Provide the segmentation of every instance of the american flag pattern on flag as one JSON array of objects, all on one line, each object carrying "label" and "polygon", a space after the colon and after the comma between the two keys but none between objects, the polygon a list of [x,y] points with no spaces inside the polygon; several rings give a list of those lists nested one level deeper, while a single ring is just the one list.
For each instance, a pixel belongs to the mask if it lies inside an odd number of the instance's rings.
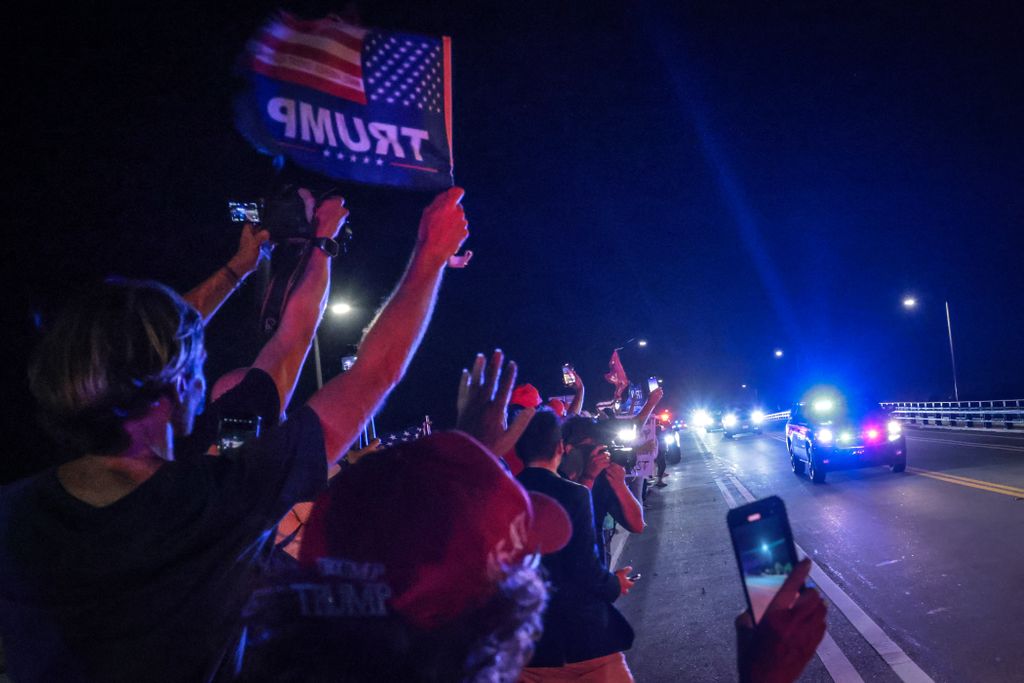
[{"label": "american flag pattern on flag", "polygon": [[413,38],[401,39],[397,37],[374,33],[366,41],[366,66],[368,73],[367,82],[370,99],[436,113],[441,113],[443,95],[442,76],[441,45]]},{"label": "american flag pattern on flag", "polygon": [[255,72],[273,78],[312,88],[334,96],[362,104],[367,103],[363,77],[362,58],[366,30],[347,23],[334,16],[316,20],[303,20],[283,12],[258,32],[248,46],[248,66]]},{"label": "american flag pattern on flag", "polygon": [[274,15],[248,42],[240,62],[247,87],[239,90],[235,99],[235,121],[240,132],[262,153],[284,157],[302,169],[336,179],[437,191],[453,185],[452,129],[451,42],[448,37],[432,37],[353,25],[333,15],[309,20],[283,12]]},{"label": "american flag pattern on flag", "polygon": [[431,422],[428,415],[420,425],[414,425],[398,431],[389,433],[379,437],[383,448],[388,448],[396,445],[400,443],[410,442],[431,434]]}]

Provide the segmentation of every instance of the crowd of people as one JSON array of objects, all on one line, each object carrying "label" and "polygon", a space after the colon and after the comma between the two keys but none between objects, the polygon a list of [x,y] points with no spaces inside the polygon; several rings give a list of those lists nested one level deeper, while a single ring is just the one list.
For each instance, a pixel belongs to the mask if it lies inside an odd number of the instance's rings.
[{"label": "crowd of people", "polygon": [[[645,487],[660,484],[665,469],[652,415],[661,393],[657,389],[637,415],[586,414],[581,380],[572,401],[545,404],[534,387],[516,385],[517,367],[500,352],[477,356],[458,382],[455,428],[383,450],[376,444],[353,451],[364,428],[402,377],[430,321],[447,265],[469,234],[459,187],[439,194],[423,212],[413,253],[397,286],[364,334],[354,366],[327,382],[301,406],[291,405],[296,383],[326,305],[331,269],[330,245],[349,215],[342,198],[302,195],[315,235],[275,332],[251,363],[218,379],[206,397],[204,325],[259,262],[268,233],[247,224],[236,256],[201,285],[182,296],[155,282],[110,279],[80,295],[50,324],[29,366],[30,385],[44,426],[66,455],[63,464],[0,489],[0,624],[9,674],[14,681],[628,681],[633,629],[614,605],[633,587],[632,567],[610,567],[606,532],[611,525],[643,533]],[[825,606],[815,590],[802,587],[810,565],[805,561],[790,575],[759,624],[744,612],[736,621],[740,681],[790,681],[799,676],[825,632]],[[636,432],[635,463],[617,464],[609,447],[624,426]],[[226,419],[254,426],[242,445],[227,450],[219,440]]]}]

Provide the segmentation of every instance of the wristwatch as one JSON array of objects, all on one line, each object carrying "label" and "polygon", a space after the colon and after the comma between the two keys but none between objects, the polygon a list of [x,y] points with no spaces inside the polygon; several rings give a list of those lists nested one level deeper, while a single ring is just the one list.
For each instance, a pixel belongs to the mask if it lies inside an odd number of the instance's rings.
[{"label": "wristwatch", "polygon": [[340,247],[337,241],[333,239],[325,237],[320,237],[312,239],[312,244],[321,250],[330,257],[334,257],[338,255],[340,251]]}]

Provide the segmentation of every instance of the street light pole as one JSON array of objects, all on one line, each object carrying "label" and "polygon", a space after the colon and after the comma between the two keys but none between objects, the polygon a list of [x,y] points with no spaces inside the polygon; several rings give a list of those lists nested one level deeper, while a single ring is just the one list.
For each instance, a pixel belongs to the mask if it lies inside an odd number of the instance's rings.
[{"label": "street light pole", "polygon": [[956,401],[959,402],[958,391],[957,378],[954,348],[951,327],[950,307],[949,309],[948,299],[945,303],[945,309],[947,321],[947,328],[953,376],[954,396]]}]

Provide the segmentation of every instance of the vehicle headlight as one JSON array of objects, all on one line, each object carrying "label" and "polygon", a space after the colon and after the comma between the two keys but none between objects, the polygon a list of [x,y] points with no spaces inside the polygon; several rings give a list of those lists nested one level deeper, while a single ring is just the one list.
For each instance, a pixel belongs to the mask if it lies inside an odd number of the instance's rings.
[{"label": "vehicle headlight", "polygon": [[765,414],[760,410],[754,410],[751,414],[751,419],[754,425],[758,425],[764,422]]},{"label": "vehicle headlight", "polygon": [[620,441],[625,444],[629,444],[633,442],[635,438],[634,430],[632,428],[620,430],[617,435],[619,440]]},{"label": "vehicle headlight", "polygon": [[675,439],[674,434],[665,435],[664,440],[665,445],[670,448],[675,445]]},{"label": "vehicle headlight", "polygon": [[823,428],[818,431],[816,435],[819,442],[823,444],[828,444],[832,443],[833,439],[833,432],[827,428]]},{"label": "vehicle headlight", "polygon": [[710,425],[712,421],[708,411],[701,409],[693,411],[691,418],[692,423],[697,427],[706,427]]},{"label": "vehicle headlight", "polygon": [[893,420],[887,423],[888,437],[890,441],[894,441],[900,438],[902,431],[902,426],[900,422],[895,420]]},{"label": "vehicle headlight", "polygon": [[839,440],[840,443],[848,443],[852,442],[853,438],[853,434],[849,431],[845,431],[840,433]]},{"label": "vehicle headlight", "polygon": [[725,427],[734,427],[737,423],[737,416],[731,413],[725,415],[722,419],[722,425]]},{"label": "vehicle headlight", "polygon": [[813,408],[815,412],[824,413],[830,412],[833,410],[834,404],[831,399],[818,399],[813,402]]}]

